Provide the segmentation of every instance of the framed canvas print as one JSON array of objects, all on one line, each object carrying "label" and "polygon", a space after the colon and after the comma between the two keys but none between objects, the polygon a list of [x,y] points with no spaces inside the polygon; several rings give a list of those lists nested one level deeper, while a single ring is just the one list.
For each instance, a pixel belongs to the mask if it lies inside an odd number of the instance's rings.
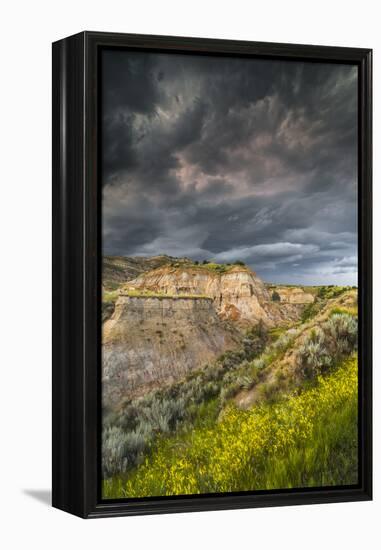
[{"label": "framed canvas print", "polygon": [[372,499],[371,402],[371,50],[361,49],[84,32],[53,44],[53,506],[83,517],[91,517],[362,500]]}]

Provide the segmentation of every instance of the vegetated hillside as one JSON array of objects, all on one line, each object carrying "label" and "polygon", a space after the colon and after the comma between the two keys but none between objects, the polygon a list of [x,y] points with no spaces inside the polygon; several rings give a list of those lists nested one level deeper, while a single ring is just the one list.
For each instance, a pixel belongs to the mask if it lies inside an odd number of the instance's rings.
[{"label": "vegetated hillside", "polygon": [[357,483],[357,292],[348,288],[322,287],[316,293],[316,301],[305,306],[304,319],[287,328],[268,329],[262,322],[247,331],[239,349],[225,353],[199,370],[190,372],[184,379],[126,403],[117,411],[105,411],[103,437],[104,496],[108,498],[195,493],[345,484]]},{"label": "vegetated hillside", "polygon": [[[274,334],[279,336],[267,354],[263,354],[260,359],[261,373],[261,383],[254,388],[243,388],[235,397],[236,404],[242,408],[247,408],[262,399],[262,394],[273,395],[293,387],[296,374],[303,380],[308,372],[320,373],[319,366],[321,361],[325,361],[327,367],[335,363],[336,357],[346,346],[351,351],[357,342],[357,291],[336,288],[337,292],[332,298],[322,298],[313,303],[306,306],[301,323],[296,324],[286,331],[275,330]],[[306,369],[306,373],[301,372],[301,359],[302,349],[311,363]],[[341,342],[343,336],[340,332],[341,324],[345,339]],[[350,333],[346,334],[347,323],[349,323]],[[337,323],[337,327],[333,329],[333,322]]]},{"label": "vegetated hillside", "polygon": [[150,459],[123,481],[115,479],[105,483],[106,496],[139,497],[158,495],[172,495],[311,487],[335,485],[357,484],[357,362],[355,356],[343,361],[333,374],[317,378],[315,386],[278,404],[269,404],[246,411],[228,408],[223,420],[212,427],[199,427],[192,431],[190,439],[183,435],[161,441]]}]

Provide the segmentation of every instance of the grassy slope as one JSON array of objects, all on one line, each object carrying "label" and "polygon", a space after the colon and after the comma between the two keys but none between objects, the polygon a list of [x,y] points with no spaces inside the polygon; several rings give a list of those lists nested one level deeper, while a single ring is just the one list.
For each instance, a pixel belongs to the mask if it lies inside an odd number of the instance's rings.
[{"label": "grassy slope", "polygon": [[[142,496],[268,489],[277,488],[351,484],[356,482],[357,462],[357,361],[355,357],[340,360],[332,374],[319,379],[318,387],[311,387],[311,382],[302,385],[301,395],[294,394],[300,384],[293,382],[293,369],[284,369],[284,363],[290,360],[294,364],[293,354],[303,343],[306,334],[324,325],[333,313],[357,316],[354,291],[343,291],[323,301],[318,313],[305,323],[299,323],[290,331],[272,331],[267,347],[258,359],[233,361],[229,354],[226,360],[227,373],[217,364],[192,375],[198,388],[200,382],[202,388],[213,385],[213,395],[205,395],[201,401],[194,396],[195,415],[178,426],[176,433],[156,431],[157,435],[150,443],[143,464],[120,476],[116,475],[104,482],[104,498],[138,497]],[[178,400],[183,401],[190,391],[192,380],[173,393],[169,403],[176,406]],[[249,406],[236,406],[240,401],[242,387],[249,387],[246,393],[249,397],[258,396]],[[257,434],[264,438],[258,442]]]},{"label": "grassy slope", "polygon": [[246,412],[233,407],[228,410],[221,422],[211,427],[196,427],[193,431],[171,438],[161,439],[151,457],[126,479],[119,477],[104,482],[104,497],[109,498],[238,491],[312,486],[353,484],[357,482],[357,358],[353,356],[341,364],[333,374],[319,378],[315,386],[276,404],[257,406]]}]

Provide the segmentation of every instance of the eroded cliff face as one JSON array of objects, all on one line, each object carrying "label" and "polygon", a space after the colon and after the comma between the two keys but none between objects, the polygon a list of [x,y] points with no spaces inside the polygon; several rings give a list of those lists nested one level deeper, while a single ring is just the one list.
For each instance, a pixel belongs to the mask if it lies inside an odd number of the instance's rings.
[{"label": "eroded cliff face", "polygon": [[278,301],[273,301],[273,290],[269,291],[261,279],[252,271],[248,268],[243,266],[232,266],[223,273],[217,272],[203,267],[191,266],[181,266],[177,268],[166,266],[142,274],[129,282],[122,289],[126,292],[142,291],[157,292],[170,296],[185,294],[194,295],[204,295],[212,298],[216,310],[221,319],[229,320],[242,327],[253,325],[261,320],[269,327],[279,324],[297,320],[304,306],[314,301],[314,297],[298,287],[274,287],[278,295]]},{"label": "eroded cliff face", "polygon": [[140,395],[151,389],[183,378],[190,370],[199,368],[229,349],[234,349],[239,345],[241,338],[239,331],[231,324],[220,319],[216,312],[212,299],[193,297],[132,297],[121,294],[116,303],[114,314],[103,326],[103,343],[102,352],[103,374],[102,378],[103,390],[103,404],[108,407],[116,407],[129,397]]},{"label": "eroded cliff face", "polygon": [[297,287],[266,286],[256,274],[245,266],[230,266],[213,268],[190,265],[190,259],[174,266],[166,265],[143,273],[128,281],[115,292],[117,297],[112,315],[103,325],[103,402],[108,407],[117,408],[124,400],[141,395],[150,390],[181,379],[191,370],[200,368],[226,351],[240,346],[246,328],[251,327],[261,321],[269,327],[286,325],[299,319],[305,305],[313,301],[314,297]]},{"label": "eroded cliff face", "polygon": [[298,304],[306,305],[310,303],[314,302],[314,297],[311,293],[305,292],[302,288],[298,287],[276,287],[276,292],[278,293],[281,303]]},{"label": "eroded cliff face", "polygon": [[[314,297],[311,293],[305,292],[302,288],[297,287],[273,286],[269,292],[271,299],[264,307],[266,311],[269,320],[268,322],[269,326],[286,325],[291,322],[295,322],[299,320],[305,307],[314,302]],[[275,291],[278,300],[274,300],[273,295]]]},{"label": "eroded cliff face", "polygon": [[242,325],[255,323],[261,319],[267,321],[266,311],[263,306],[271,299],[263,282],[249,269],[236,265],[224,273],[219,273],[200,267],[159,268],[147,273],[143,274],[127,283],[124,288],[124,292],[135,291],[144,291],[159,292],[169,296],[173,296],[185,294],[194,295],[203,295],[211,298],[215,308],[221,319],[230,320]]}]

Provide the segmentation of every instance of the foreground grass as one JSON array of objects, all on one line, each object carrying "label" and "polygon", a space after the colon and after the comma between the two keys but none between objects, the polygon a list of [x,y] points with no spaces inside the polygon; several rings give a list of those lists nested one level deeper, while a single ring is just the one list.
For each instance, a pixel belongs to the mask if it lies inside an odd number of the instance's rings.
[{"label": "foreground grass", "polygon": [[231,407],[226,410],[222,421],[212,426],[200,425],[190,432],[173,438],[160,439],[150,457],[126,478],[117,477],[104,481],[103,490],[104,498],[122,498],[167,495],[224,492],[336,485],[348,485],[357,483],[357,358],[353,356],[341,364],[332,374],[318,378],[316,385],[275,404],[257,406],[247,412]]}]

